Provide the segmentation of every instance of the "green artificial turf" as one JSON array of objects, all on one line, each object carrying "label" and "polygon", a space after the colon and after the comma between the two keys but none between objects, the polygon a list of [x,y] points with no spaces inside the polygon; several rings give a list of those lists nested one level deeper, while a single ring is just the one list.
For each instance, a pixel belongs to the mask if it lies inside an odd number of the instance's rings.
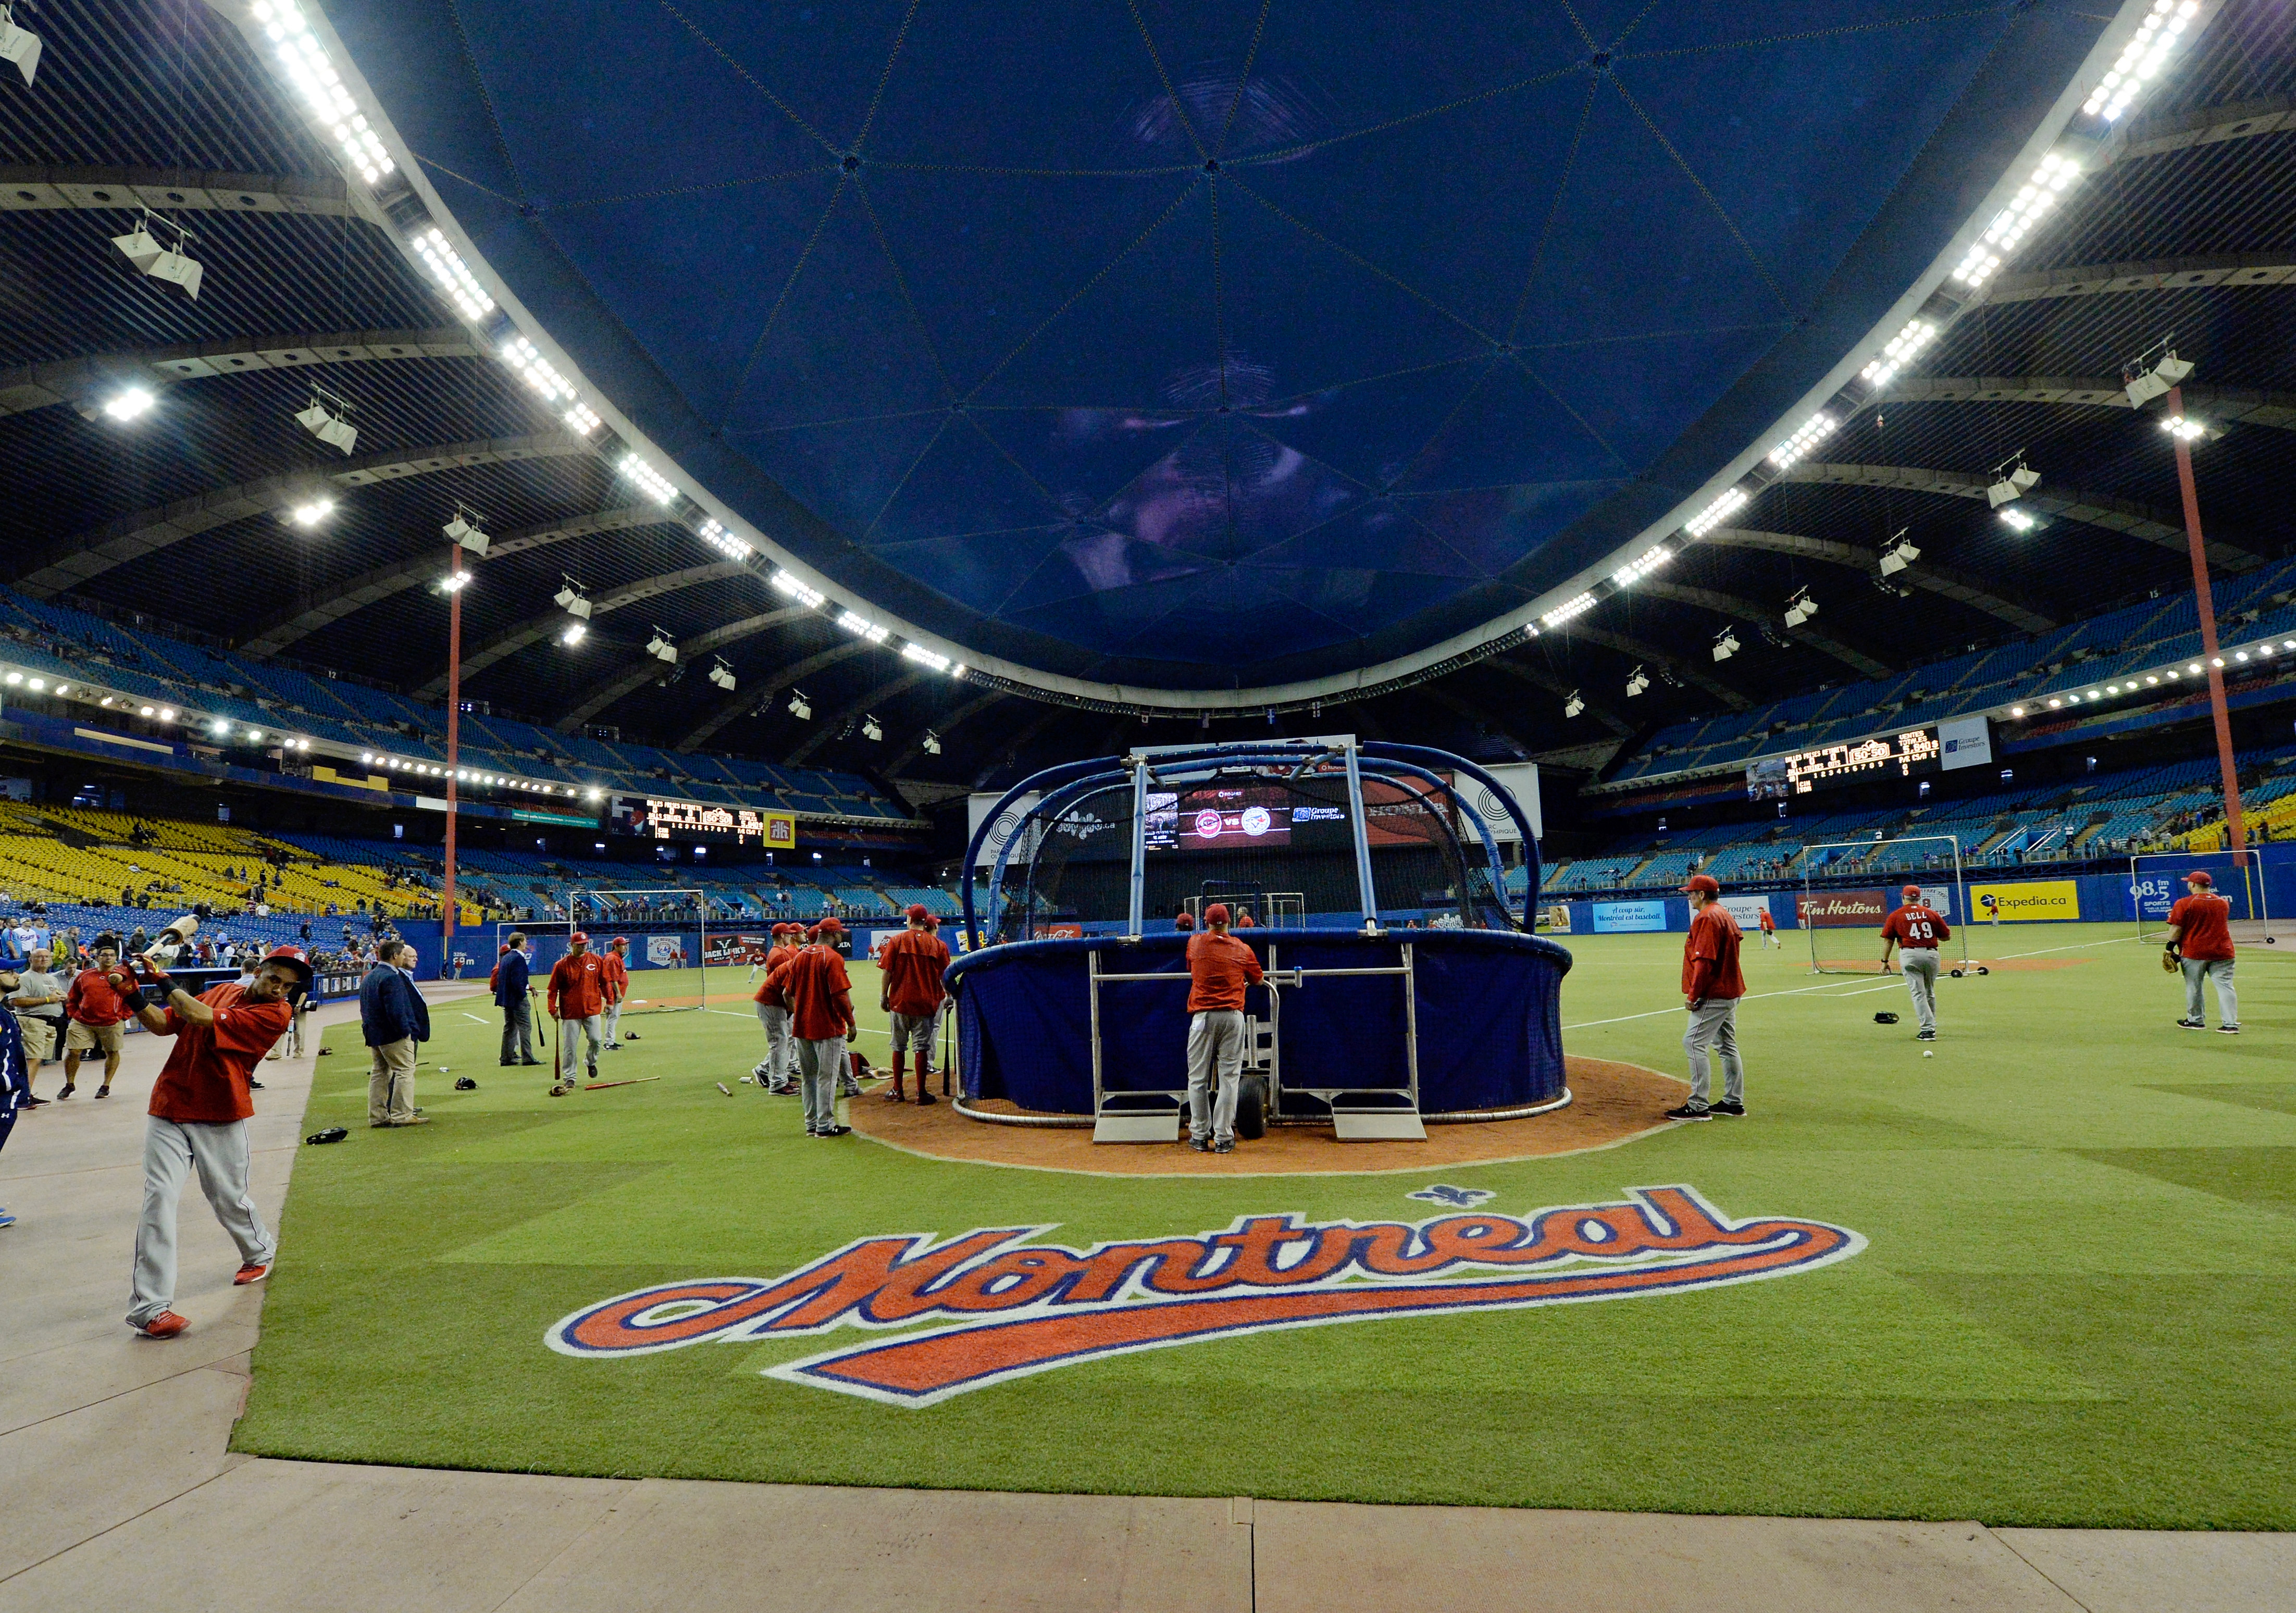
[{"label": "green artificial turf", "polygon": [[[1924,1060],[1898,983],[1809,976],[1805,941],[1746,956],[1751,998],[1740,1010],[1751,1114],[1569,1157],[1390,1175],[1204,1180],[1087,1176],[927,1161],[855,1137],[808,1142],[793,1104],[735,1082],[762,1050],[747,1003],[632,1021],[644,1038],[607,1065],[660,1082],[550,1101],[536,1071],[498,1069],[490,1009],[439,1009],[418,1097],[436,1123],[408,1132],[365,1129],[365,1061],[355,1027],[331,1031],[304,1129],[342,1123],[350,1139],[298,1159],[238,1450],[278,1456],[586,1474],[1732,1512],[1980,1519],[2000,1525],[2296,1527],[2296,958],[2243,954],[2241,1038],[2176,1030],[2181,990],[2122,927],[2033,925],[1981,938],[1983,954],[2042,950],[2066,967],[1940,982],[1942,1039]],[[1212,1232],[1248,1212],[1413,1222],[1440,1211],[1405,1195],[1431,1182],[1489,1189],[1501,1213],[1616,1200],[1629,1186],[1689,1183],[1730,1216],[1801,1216],[1855,1229],[1869,1245],[1849,1261],[1766,1281],[1605,1303],[1359,1322],[1230,1338],[1067,1366],[912,1409],[761,1376],[761,1369],[859,1339],[853,1331],[600,1360],[554,1354],[544,1331],[570,1311],[654,1282],[783,1273],[862,1236],[1057,1223],[1060,1243]],[[1678,937],[1578,937],[1563,1003],[1569,1051],[1679,1071]],[[865,1023],[881,1024],[866,966],[855,970]],[[677,991],[676,978],[644,975],[639,991]],[[1829,950],[1866,955],[1862,932]]]}]

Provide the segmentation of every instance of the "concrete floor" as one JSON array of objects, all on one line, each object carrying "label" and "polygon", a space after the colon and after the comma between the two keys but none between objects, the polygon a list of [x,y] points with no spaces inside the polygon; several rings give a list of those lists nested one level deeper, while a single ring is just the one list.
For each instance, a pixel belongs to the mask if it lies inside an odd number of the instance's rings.
[{"label": "concrete floor", "polygon": [[[413,1610],[759,1609],[1188,1609],[1190,1613],[1350,1613],[1457,1607],[1582,1613],[2238,1613],[2296,1607],[2296,1535],[1989,1529],[1973,1522],[1927,1524],[775,1486],[685,1481],[617,1481],[288,1462],[230,1454],[226,1442],[246,1392],[263,1291],[230,1287],[236,1253],[193,1192],[184,1205],[180,1309],[193,1331],[165,1344],[137,1339],[121,1322],[138,1190],[143,1109],[162,1047],[134,1036],[114,1097],[99,1105],[82,1094],[23,1118],[0,1161],[0,1201],[21,1218],[0,1234],[0,1613],[151,1605],[173,1613]],[[296,1154],[312,1061],[265,1063],[254,1132],[257,1194],[275,1224]]]}]

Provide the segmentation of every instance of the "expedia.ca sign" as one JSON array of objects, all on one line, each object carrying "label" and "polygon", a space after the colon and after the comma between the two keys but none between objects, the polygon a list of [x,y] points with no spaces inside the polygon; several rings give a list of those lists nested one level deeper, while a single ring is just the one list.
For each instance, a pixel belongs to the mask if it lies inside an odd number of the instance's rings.
[{"label": "expedia.ca sign", "polygon": [[1687,1186],[1630,1189],[1624,1201],[1546,1208],[1523,1219],[1479,1210],[1412,1223],[1310,1222],[1293,1213],[1241,1216],[1227,1232],[1071,1248],[1034,1241],[1051,1227],[979,1228],[942,1240],[922,1233],[865,1238],[783,1277],[683,1281],[629,1292],[566,1315],[545,1334],[550,1348],[572,1356],[607,1358],[786,1336],[859,1334],[826,1350],[764,1370],[769,1377],[911,1407],[1075,1363],[1279,1329],[1656,1296],[1789,1275],[1851,1257],[1866,1246],[1858,1232],[1822,1223],[1779,1216],[1733,1221]]}]

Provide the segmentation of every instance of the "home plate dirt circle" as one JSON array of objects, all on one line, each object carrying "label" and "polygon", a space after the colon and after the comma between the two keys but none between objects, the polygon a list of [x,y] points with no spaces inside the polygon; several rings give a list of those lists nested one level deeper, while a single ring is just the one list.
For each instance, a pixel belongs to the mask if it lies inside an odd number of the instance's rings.
[{"label": "home plate dirt circle", "polygon": [[[947,1101],[926,1107],[887,1101],[873,1091],[849,1102],[849,1118],[857,1132],[876,1142],[934,1159],[1083,1174],[1192,1176],[1362,1174],[1422,1171],[1436,1167],[1508,1162],[1611,1146],[1670,1126],[1664,1111],[1681,1103],[1688,1083],[1630,1063],[1567,1055],[1566,1079],[1573,1101],[1560,1109],[1519,1120],[1429,1126],[1426,1142],[1339,1142],[1324,1126],[1278,1126],[1226,1156],[1190,1153],[1179,1144],[1095,1144],[1089,1129],[1007,1126],[965,1118]],[[1021,1113],[997,1100],[981,1108]]]}]

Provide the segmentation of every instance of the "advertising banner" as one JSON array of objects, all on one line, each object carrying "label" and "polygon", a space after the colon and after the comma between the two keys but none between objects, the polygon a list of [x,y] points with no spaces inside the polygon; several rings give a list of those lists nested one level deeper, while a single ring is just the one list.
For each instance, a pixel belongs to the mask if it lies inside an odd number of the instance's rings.
[{"label": "advertising banner", "polygon": [[1768,897],[1761,896],[1735,896],[1721,897],[1719,905],[1732,916],[1742,932],[1751,934],[1759,929],[1762,915],[1769,910]]},{"label": "advertising banner", "polygon": [[1538,922],[1540,928],[1554,933],[1569,933],[1571,929],[1571,916],[1570,905],[1564,903],[1554,903],[1538,910]]},{"label": "advertising banner", "polygon": [[1988,718],[1981,716],[1944,720],[1938,725],[1938,737],[1941,746],[1941,768],[1948,771],[1988,764],[1993,760]]},{"label": "advertising banner", "polygon": [[1893,895],[1880,888],[1814,893],[1809,897],[1796,896],[1797,913],[1802,925],[1821,928],[1879,928],[1883,918],[1898,905]]},{"label": "advertising banner", "polygon": [[757,814],[763,826],[762,844],[767,850],[789,850],[796,847],[796,815],[791,812],[764,810]]},{"label": "advertising banner", "polygon": [[646,964],[657,968],[684,968],[688,966],[688,954],[685,938],[677,934],[647,936],[644,938],[644,958]]},{"label": "advertising banner", "polygon": [[1921,888],[1921,899],[1923,904],[1950,922],[1958,921],[1959,916],[1954,909],[1955,889],[1951,885],[1931,886],[1923,885]]},{"label": "advertising banner", "polygon": [[1667,929],[1665,902],[1660,900],[1599,902],[1593,904],[1593,929],[1597,933],[1615,933],[1662,931]]},{"label": "advertising banner", "polygon": [[[997,817],[989,833],[982,841],[978,865],[984,868],[992,866],[1008,841],[1020,829],[1027,813],[1039,802],[1041,796],[1031,791]],[[980,792],[968,796],[968,835],[977,832],[1000,797],[997,793]],[[1031,823],[1022,844],[1013,847],[1013,859],[1025,862],[1041,832],[1041,826]]]},{"label": "advertising banner", "polygon": [[[1529,823],[1534,836],[1543,836],[1543,822],[1537,764],[1528,762],[1486,766],[1484,770],[1512,795]],[[1519,842],[1521,837],[1513,820],[1486,786],[1474,780],[1456,780],[1456,785],[1470,806],[1485,820],[1495,840],[1502,844]]]},{"label": "advertising banner", "polygon": [[2067,921],[2079,918],[2079,886],[2073,879],[1973,886],[1970,891],[1973,913],[1980,919],[1997,919],[2005,922]]},{"label": "advertising banner", "polygon": [[764,954],[769,946],[769,938],[762,933],[743,933],[727,934],[711,933],[703,939],[703,954],[705,964],[709,967],[724,967],[737,964],[745,964]]}]

